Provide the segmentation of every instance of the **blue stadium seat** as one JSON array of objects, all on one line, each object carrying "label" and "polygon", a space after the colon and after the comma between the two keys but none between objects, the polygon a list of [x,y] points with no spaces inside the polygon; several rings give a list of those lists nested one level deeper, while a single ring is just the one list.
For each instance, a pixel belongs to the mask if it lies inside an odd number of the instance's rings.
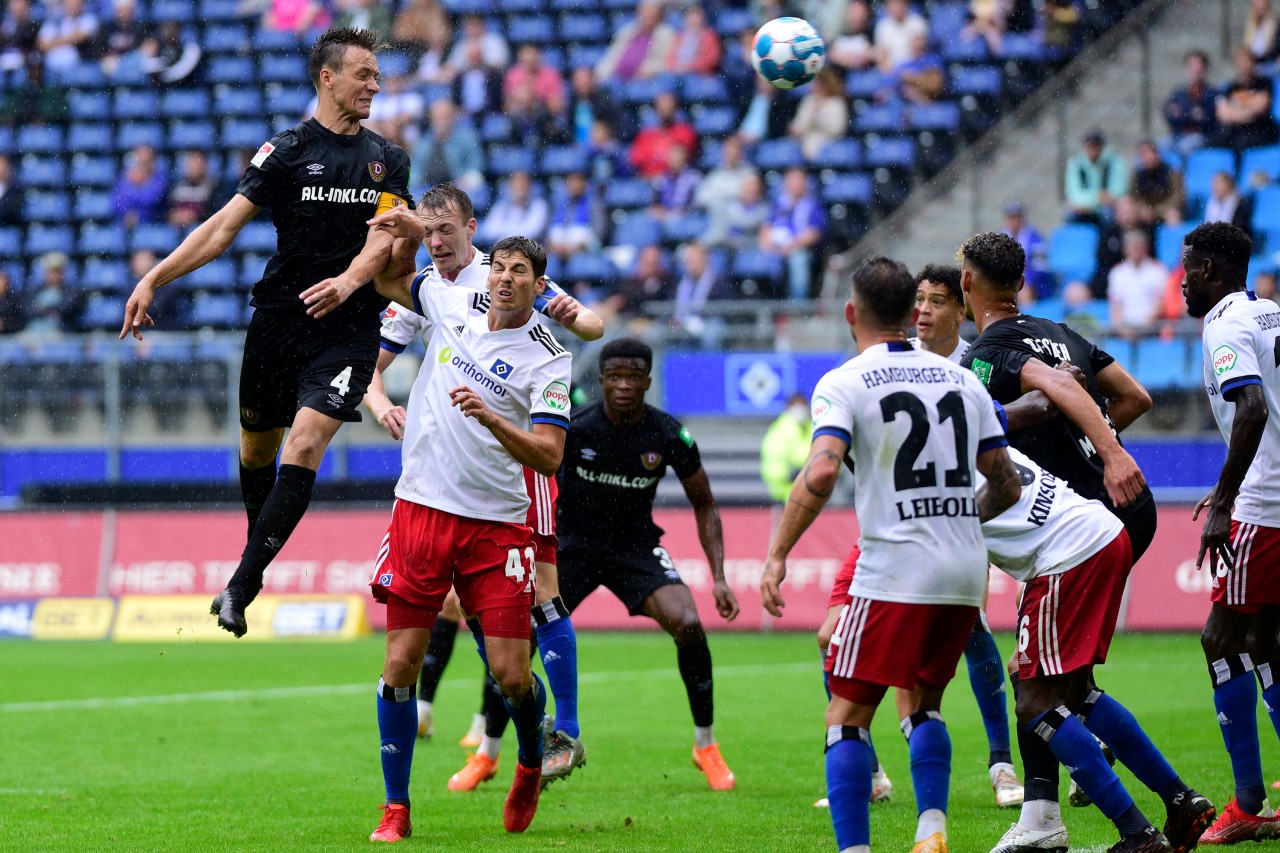
[{"label": "blue stadium seat", "polygon": [[236,328],[242,325],[242,317],[244,309],[244,301],[241,296],[231,293],[214,294],[199,292],[193,298],[189,321],[194,327],[228,329]]},{"label": "blue stadium seat", "polygon": [[76,123],[69,126],[66,142],[66,150],[81,152],[110,152],[113,147],[113,127],[108,124],[88,124]]},{"label": "blue stadium seat", "polygon": [[261,279],[265,271],[270,256],[249,254],[244,256],[240,270],[239,287],[250,287]]},{"label": "blue stadium seat", "polygon": [[568,53],[569,65],[573,67],[595,67],[607,52],[607,45],[589,45],[575,44],[569,46]]},{"label": "blue stadium seat", "polygon": [[1222,148],[1201,148],[1188,156],[1184,178],[1187,194],[1194,200],[1203,200],[1209,197],[1212,178],[1217,172],[1226,172],[1232,175],[1236,174],[1236,156],[1233,150]]},{"label": "blue stadium seat", "polygon": [[277,115],[286,115],[292,117],[295,123],[300,120],[315,94],[313,89],[294,86],[273,85],[268,87],[266,103],[269,110]]},{"label": "blue stadium seat", "polygon": [[913,104],[908,111],[908,129],[913,132],[922,131],[935,131],[958,132],[960,127],[960,110],[957,104],[949,102],[939,102],[930,104]]},{"label": "blue stadium seat", "polygon": [[1064,322],[1074,326],[1079,325],[1083,322],[1087,322],[1099,328],[1107,328],[1110,324],[1110,311],[1108,302],[1104,299],[1094,299],[1082,305],[1068,309]]},{"label": "blue stadium seat", "polygon": [[140,145],[147,145],[159,150],[163,145],[165,136],[162,125],[157,122],[136,122],[119,125],[116,133],[115,146],[118,151],[126,151]]},{"label": "blue stadium seat", "polygon": [[[1107,335],[1100,338],[1095,342],[1099,349],[1113,357],[1124,369],[1132,374],[1136,372],[1138,367],[1137,354],[1137,348],[1134,342],[1123,337]],[[1038,312],[1034,312],[1037,316],[1041,316]]]},{"label": "blue stadium seat", "polygon": [[259,54],[276,52],[283,53],[298,53],[302,47],[302,41],[295,32],[283,30],[274,30],[261,25],[256,31],[253,37],[252,47],[254,52]]},{"label": "blue stadium seat", "polygon": [[150,12],[153,21],[176,21],[182,23],[192,23],[195,18],[195,6],[188,0],[152,0]]},{"label": "blue stadium seat", "polygon": [[206,22],[217,21],[239,21],[242,17],[240,9],[242,4],[241,0],[200,0],[198,19]]},{"label": "blue stadium seat", "polygon": [[804,157],[799,145],[795,140],[788,138],[778,138],[780,139],[763,140],[758,144],[751,159],[758,168],[765,170],[780,170],[796,166],[804,167],[805,163]]},{"label": "blue stadium seat", "polygon": [[575,146],[551,146],[544,149],[539,160],[539,165],[542,175],[562,175],[574,171],[589,171],[585,151]]},{"label": "blue stadium seat", "polygon": [[133,284],[127,263],[120,260],[108,260],[96,257],[90,257],[85,262],[79,283],[85,290],[124,293],[132,289]]},{"label": "blue stadium seat", "polygon": [[1096,255],[1099,237],[1097,229],[1093,226],[1082,224],[1069,224],[1060,227],[1053,232],[1050,238],[1048,261],[1051,269],[1065,282],[1079,280],[1087,282],[1092,278],[1096,269]]},{"label": "blue stadium seat", "polygon": [[183,283],[186,288],[191,290],[212,291],[227,291],[235,289],[238,280],[235,262],[228,258],[218,258],[184,276]]},{"label": "blue stadium seat", "polygon": [[859,133],[898,133],[904,129],[905,121],[904,111],[899,103],[890,102],[885,104],[868,105],[853,118],[853,129]]},{"label": "blue stadium seat", "polygon": [[682,243],[701,239],[706,233],[710,224],[708,215],[701,213],[688,213],[683,215],[669,218],[662,225],[664,239],[668,242]]},{"label": "blue stadium seat", "polygon": [[598,4],[598,0],[551,0],[551,7],[557,11],[594,11]]},{"label": "blue stadium seat", "polygon": [[1001,55],[1003,59],[1025,62],[1042,62],[1048,59],[1049,55],[1039,36],[1031,34],[1015,33],[1006,33],[1002,39],[1001,48]]},{"label": "blue stadium seat", "polygon": [[1280,177],[1280,145],[1248,149],[1244,151],[1241,158],[1240,171],[1240,186],[1247,186],[1250,177],[1256,170],[1265,173],[1273,182]]},{"label": "blue stadium seat", "polygon": [[700,105],[693,107],[693,127],[699,136],[724,137],[731,135],[737,129],[739,121],[738,110],[733,106],[704,106]]},{"label": "blue stadium seat", "polygon": [[1202,378],[1199,371],[1188,370],[1187,341],[1183,338],[1164,340],[1156,338],[1146,338],[1139,341],[1137,347],[1137,369],[1134,373],[1136,379],[1149,389],[1156,391],[1175,389],[1195,389],[1201,384]]},{"label": "blue stadium seat", "polygon": [[25,194],[23,209],[24,218],[29,221],[38,222],[64,223],[70,220],[71,214],[71,205],[69,195],[62,193],[43,191],[30,191]]},{"label": "blue stadium seat", "polygon": [[67,94],[70,113],[77,121],[100,120],[105,121],[111,119],[111,103],[110,99],[97,92],[88,92],[72,91]]},{"label": "blue stadium seat", "polygon": [[175,121],[170,125],[168,137],[168,147],[172,150],[180,150],[191,149],[208,151],[216,147],[217,133],[213,123],[209,121]]},{"label": "blue stadium seat", "polygon": [[614,179],[605,187],[603,199],[605,206],[611,208],[639,208],[648,206],[653,200],[653,188],[648,182],[637,178],[629,179]]},{"label": "blue stadium seat", "polygon": [[570,257],[566,264],[563,275],[567,281],[585,281],[598,282],[611,280],[616,276],[616,271],[611,261],[602,254],[590,253],[577,253]]},{"label": "blue stadium seat", "polygon": [[81,228],[80,237],[76,247],[78,253],[88,255],[97,255],[105,257],[119,257],[126,253],[127,235],[123,227],[116,225],[86,225]]},{"label": "blue stadium seat", "polygon": [[813,166],[822,169],[848,170],[858,168],[862,165],[863,155],[861,141],[855,138],[840,139],[823,146],[811,162]]},{"label": "blue stadium seat", "polygon": [[1031,315],[1057,323],[1061,322],[1065,319],[1066,309],[1064,301],[1061,297],[1050,297],[1042,299],[1038,299],[1028,311]]},{"label": "blue stadium seat", "polygon": [[64,137],[61,129],[54,126],[29,125],[23,127],[19,130],[16,142],[16,149],[23,153],[61,153],[64,149]]},{"label": "blue stadium seat", "polygon": [[12,127],[4,126],[0,126],[0,153],[9,153],[14,150],[15,140],[16,136]]},{"label": "blue stadium seat", "polygon": [[865,151],[865,163],[873,167],[885,167],[909,172],[914,167],[916,146],[914,140],[908,137],[884,137],[868,139]]},{"label": "blue stadium seat", "polygon": [[715,18],[715,28],[722,36],[735,36],[748,29],[755,29],[758,25],[754,15],[748,8],[729,8],[721,11]]},{"label": "blue stadium seat", "polygon": [[969,94],[986,96],[990,98],[999,98],[1003,91],[1003,76],[999,68],[991,66],[956,66],[950,69],[950,91],[957,95]]},{"label": "blue stadium seat", "polygon": [[138,224],[129,236],[129,247],[132,252],[141,249],[147,249],[160,254],[167,254],[177,247],[181,239],[179,229],[175,226],[164,224],[156,223],[152,224]]},{"label": "blue stadium seat", "polygon": [[1254,229],[1260,230],[1274,229],[1280,222],[1280,186],[1268,186],[1257,191],[1254,198],[1254,205],[1251,223]]},{"label": "blue stadium seat", "polygon": [[985,62],[991,57],[985,40],[981,38],[968,39],[960,38],[951,38],[941,44],[941,57],[949,63],[980,63]]},{"label": "blue stadium seat", "polygon": [[778,254],[754,250],[739,251],[734,258],[731,269],[731,274],[734,279],[741,281],[751,279],[761,279],[774,282],[778,281],[782,278],[783,260]]},{"label": "blue stadium seat", "polygon": [[620,218],[615,225],[612,242],[616,245],[645,246],[659,244],[662,239],[662,227],[653,217],[644,212],[634,212]]},{"label": "blue stadium seat", "polygon": [[488,113],[482,118],[479,129],[479,135],[482,142],[487,143],[499,143],[509,141],[512,135],[512,125],[510,120],[506,115],[499,113]]},{"label": "blue stadium seat", "polygon": [[208,91],[203,89],[173,89],[165,92],[162,96],[159,111],[160,117],[168,119],[175,118],[207,118],[210,114],[210,100]]},{"label": "blue stadium seat", "polygon": [[857,204],[868,207],[873,199],[874,188],[872,179],[866,173],[836,173],[821,183],[821,196],[823,201],[829,204]]},{"label": "blue stadium seat", "polygon": [[306,60],[302,56],[279,54],[268,54],[261,57],[259,65],[259,74],[262,82],[295,83],[308,79]]},{"label": "blue stadium seat", "polygon": [[493,174],[503,176],[520,171],[533,173],[535,163],[534,152],[525,146],[492,145],[488,148],[488,171]]},{"label": "blue stadium seat", "polygon": [[30,156],[24,158],[21,164],[20,173],[23,184],[30,187],[39,188],[64,188],[67,180],[67,169],[64,160],[60,157],[49,157],[45,158]]},{"label": "blue stadium seat", "polygon": [[234,249],[241,252],[273,254],[277,249],[275,225],[267,221],[259,221],[255,220],[248,223],[241,229],[233,244]]},{"label": "blue stadium seat", "polygon": [[617,95],[624,103],[643,105],[652,104],[659,94],[675,90],[675,79],[668,76],[661,76],[652,78],[633,80],[624,84]]},{"label": "blue stadium seat", "polygon": [[684,101],[689,104],[706,103],[714,103],[719,104],[729,101],[729,95],[725,81],[722,77],[714,75],[692,75],[683,78],[680,83]]},{"label": "blue stadium seat", "polygon": [[964,3],[954,2],[935,3],[930,9],[928,17],[931,38],[939,43],[945,43],[959,37],[969,15],[968,8]]},{"label": "blue stadium seat", "polygon": [[1158,228],[1155,249],[1155,255],[1163,264],[1172,269],[1180,264],[1184,237],[1199,223],[1192,222],[1174,225],[1163,224]]},{"label": "blue stadium seat", "polygon": [[223,86],[217,86],[214,91],[214,114],[223,118],[231,116],[237,117],[246,116],[259,116],[263,111],[263,105],[260,91],[256,87],[250,88]]},{"label": "blue stadium seat", "polygon": [[247,51],[250,46],[250,36],[247,28],[239,25],[214,25],[206,27],[201,42],[203,49],[211,54],[229,53],[235,54]]},{"label": "blue stadium seat", "polygon": [[846,77],[845,84],[846,94],[851,98],[864,100],[873,98],[881,91],[894,88],[894,82],[892,78],[876,70],[866,70],[864,71],[852,71]]},{"label": "blue stadium seat", "polygon": [[114,97],[113,112],[115,120],[142,120],[155,118],[159,112],[159,98],[154,92],[135,89],[117,89]]},{"label": "blue stadium seat", "polygon": [[214,56],[210,61],[205,70],[205,79],[212,84],[243,85],[256,85],[260,82],[254,61],[250,58],[238,56]]},{"label": "blue stadium seat", "polygon": [[384,78],[394,78],[403,77],[412,73],[415,67],[413,60],[408,54],[398,51],[388,51],[380,54],[378,59],[380,75]]},{"label": "blue stadium seat", "polygon": [[125,300],[123,296],[92,292],[86,299],[79,318],[78,326],[85,331],[119,329],[124,312]]},{"label": "blue stadium seat", "polygon": [[90,221],[106,221],[112,219],[114,212],[114,202],[112,194],[108,192],[82,189],[76,192],[73,217],[77,222]]},{"label": "blue stadium seat", "polygon": [[273,136],[265,122],[254,120],[231,120],[223,123],[223,128],[220,137],[220,144],[226,148],[256,148]]},{"label": "blue stadium seat", "polygon": [[0,228],[0,257],[14,258],[20,255],[22,250],[22,230],[16,227]]},{"label": "blue stadium seat", "polygon": [[74,89],[100,89],[106,86],[107,82],[101,66],[96,62],[81,62],[71,66],[52,70],[45,82],[50,82]]},{"label": "blue stadium seat", "polygon": [[611,34],[607,20],[603,15],[587,14],[580,12],[575,12],[561,17],[559,28],[561,40],[568,43],[598,43],[607,42]]},{"label": "blue stadium seat", "polygon": [[444,0],[443,4],[448,11],[454,15],[474,14],[481,15],[490,14],[493,10],[493,0]]},{"label": "blue stadium seat", "polygon": [[514,23],[514,19],[522,16],[517,13],[538,13],[543,11],[546,7],[547,3],[543,0],[505,0],[502,5],[502,11],[511,16],[508,23]]},{"label": "blue stadium seat", "polygon": [[74,230],[68,225],[48,226],[33,224],[27,230],[22,252],[29,256],[40,255],[50,251],[71,252],[75,243]]},{"label": "blue stadium seat", "polygon": [[511,18],[506,31],[507,38],[513,43],[518,44],[531,43],[540,45],[556,41],[556,28],[553,19],[547,16],[536,15],[530,16],[518,15]]}]

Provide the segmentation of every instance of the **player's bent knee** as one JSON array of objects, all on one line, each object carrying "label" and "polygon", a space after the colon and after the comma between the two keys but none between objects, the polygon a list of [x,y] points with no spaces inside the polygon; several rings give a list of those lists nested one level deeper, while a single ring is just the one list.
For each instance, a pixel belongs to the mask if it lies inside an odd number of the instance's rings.
[{"label": "player's bent knee", "polygon": [[516,699],[522,698],[529,691],[532,681],[531,670],[526,666],[522,667],[507,664],[501,667],[501,672],[496,668],[491,667],[495,680],[504,696]]},{"label": "player's bent knee", "polygon": [[706,642],[706,634],[696,611],[690,612],[686,611],[672,626],[672,635],[677,645],[683,645],[702,642]]}]

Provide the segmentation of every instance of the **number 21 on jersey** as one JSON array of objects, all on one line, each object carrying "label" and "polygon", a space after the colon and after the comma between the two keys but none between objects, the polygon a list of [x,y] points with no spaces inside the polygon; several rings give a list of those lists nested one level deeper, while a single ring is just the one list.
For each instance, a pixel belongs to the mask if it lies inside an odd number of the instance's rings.
[{"label": "number 21 on jersey", "polygon": [[524,584],[524,592],[532,592],[535,572],[535,549],[530,546],[523,549],[523,556],[526,563],[521,562],[521,550],[517,548],[509,549],[504,574],[518,584]]}]

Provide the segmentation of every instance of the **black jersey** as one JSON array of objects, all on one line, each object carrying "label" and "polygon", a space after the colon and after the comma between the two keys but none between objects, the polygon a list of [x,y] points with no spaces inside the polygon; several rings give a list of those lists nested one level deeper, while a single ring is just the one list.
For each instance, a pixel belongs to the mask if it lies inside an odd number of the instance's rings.
[{"label": "black jersey", "polygon": [[616,426],[606,416],[601,401],[573,410],[561,470],[556,531],[563,549],[596,544],[622,553],[657,548],[663,531],[653,522],[652,511],[657,488],[669,465],[682,481],[701,469],[700,453],[690,433],[673,416],[646,404],[640,422],[633,426]]},{"label": "black jersey", "polygon": [[[1052,368],[1067,360],[1083,372],[1088,391],[1115,434],[1115,429],[1107,410],[1106,400],[1098,389],[1096,374],[1114,362],[1114,358],[1065,325],[1026,315],[1018,315],[994,322],[972,344],[960,363],[971,369],[986,386],[994,399],[1002,403],[1009,403],[1023,395],[1020,373],[1027,361],[1037,358]],[[1114,510],[1103,482],[1104,467],[1096,449],[1080,428],[1066,417],[1059,416],[1042,425],[1017,431],[1008,436],[1010,444],[1025,453],[1044,468],[1064,480],[1079,494],[1102,502]]]},{"label": "black jersey", "polygon": [[[277,231],[277,251],[267,265],[262,279],[253,288],[254,307],[306,311],[299,295],[314,284],[343,272],[362,249],[368,232],[367,220],[395,205],[413,206],[409,191],[409,159],[403,149],[363,127],[354,135],[335,134],[312,118],[275,136],[257,151],[236,190],[257,206],[270,208]],[[366,285],[324,319],[329,322],[376,326],[387,300]]]}]

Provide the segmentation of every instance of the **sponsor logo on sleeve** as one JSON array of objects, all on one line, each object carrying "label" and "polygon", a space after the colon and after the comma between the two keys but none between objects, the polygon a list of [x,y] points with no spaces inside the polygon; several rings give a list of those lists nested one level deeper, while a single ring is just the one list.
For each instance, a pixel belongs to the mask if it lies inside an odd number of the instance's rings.
[{"label": "sponsor logo on sleeve", "polygon": [[386,175],[386,166],[380,161],[373,161],[368,164],[368,170],[371,177],[375,182],[381,183],[384,179]]},{"label": "sponsor logo on sleeve", "polygon": [[567,411],[570,401],[569,390],[565,383],[558,381],[554,381],[546,388],[542,394],[543,402],[551,409],[557,411]]},{"label": "sponsor logo on sleeve", "polygon": [[822,396],[818,396],[813,399],[811,409],[813,421],[817,421],[827,414],[831,408],[831,402]]},{"label": "sponsor logo on sleeve", "polygon": [[682,426],[678,434],[679,438],[689,447],[693,447],[695,442],[693,437],[687,427]]},{"label": "sponsor logo on sleeve", "polygon": [[972,363],[970,369],[985,386],[989,387],[990,385],[992,370],[992,364],[983,360],[975,358]]},{"label": "sponsor logo on sleeve", "polygon": [[1237,361],[1237,354],[1233,348],[1227,345],[1223,345],[1215,349],[1212,355],[1213,368],[1216,375],[1221,376],[1232,370],[1235,366]]},{"label": "sponsor logo on sleeve", "polygon": [[258,150],[250,162],[252,166],[260,168],[276,149],[270,142],[265,142]]}]

